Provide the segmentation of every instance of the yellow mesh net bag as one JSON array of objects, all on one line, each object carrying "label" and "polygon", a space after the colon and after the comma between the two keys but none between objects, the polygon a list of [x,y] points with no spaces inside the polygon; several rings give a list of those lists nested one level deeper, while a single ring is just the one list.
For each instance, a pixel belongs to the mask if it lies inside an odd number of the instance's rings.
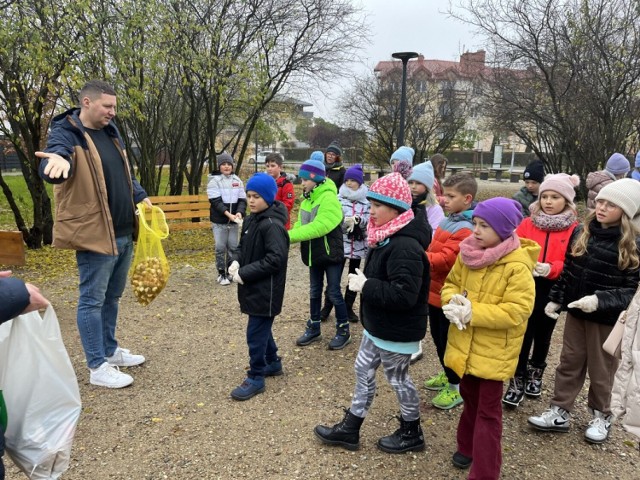
[{"label": "yellow mesh net bag", "polygon": [[149,304],[157,297],[167,284],[170,272],[169,265],[162,246],[161,240],[166,239],[169,234],[169,230],[164,213],[159,207],[154,206],[150,208],[142,202],[137,205],[139,220],[139,230],[134,259],[131,271],[131,282],[135,296],[138,302],[145,306]]}]

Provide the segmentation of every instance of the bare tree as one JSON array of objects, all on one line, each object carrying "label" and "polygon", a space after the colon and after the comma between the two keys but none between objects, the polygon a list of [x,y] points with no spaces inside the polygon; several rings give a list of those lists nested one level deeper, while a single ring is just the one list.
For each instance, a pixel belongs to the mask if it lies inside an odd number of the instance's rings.
[{"label": "bare tree", "polygon": [[[406,143],[414,148],[417,160],[424,158],[430,153],[443,152],[456,142],[466,123],[465,119],[469,108],[469,100],[467,94],[455,80],[448,81],[442,89],[437,82],[426,83],[407,80]],[[365,146],[365,155],[379,165],[384,165],[397,147],[396,143],[400,113],[400,89],[396,87],[396,83],[382,80],[373,75],[369,75],[355,79],[352,89],[342,96],[339,105],[344,118],[349,119],[350,126],[368,132],[370,140]]]},{"label": "bare tree", "polygon": [[554,171],[569,170],[583,176],[599,167],[613,151],[629,152],[629,140],[640,113],[637,99],[640,92],[640,30],[638,1],[618,0],[472,0],[462,2],[463,13],[449,12],[474,26],[486,37],[495,68],[487,101],[487,113],[496,130],[512,131]]}]

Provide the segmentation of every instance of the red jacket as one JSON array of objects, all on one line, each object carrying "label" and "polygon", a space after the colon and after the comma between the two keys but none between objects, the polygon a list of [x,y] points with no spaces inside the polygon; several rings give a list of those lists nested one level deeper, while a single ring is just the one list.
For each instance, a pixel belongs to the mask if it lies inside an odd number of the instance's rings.
[{"label": "red jacket", "polygon": [[544,231],[533,225],[530,217],[526,217],[521,223],[516,230],[517,235],[521,238],[531,239],[540,245],[541,249],[538,260],[539,263],[549,263],[551,266],[550,274],[546,277],[549,280],[557,280],[563,269],[565,257],[567,250],[570,245],[570,239],[572,234],[579,222],[576,222],[565,230],[559,231]]},{"label": "red jacket", "polygon": [[281,202],[286,206],[288,214],[287,219],[285,226],[286,230],[290,230],[291,211],[293,207],[295,201],[295,197],[294,188],[293,184],[287,179],[286,174],[282,173],[280,177],[276,181],[277,187],[278,187],[275,199]]},{"label": "red jacket", "polygon": [[430,265],[431,271],[431,278],[428,303],[434,307],[441,308],[441,297],[440,293],[446,278],[453,266],[459,253],[459,243],[472,234],[472,226],[471,221],[472,209],[465,212],[450,215],[442,221],[436,230],[429,246],[426,252]]}]

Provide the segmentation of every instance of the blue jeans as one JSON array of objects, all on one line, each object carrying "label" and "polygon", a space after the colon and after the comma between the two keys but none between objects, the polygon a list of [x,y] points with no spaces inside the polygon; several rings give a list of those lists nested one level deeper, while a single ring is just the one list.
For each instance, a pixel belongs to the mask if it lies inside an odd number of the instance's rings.
[{"label": "blue jeans", "polygon": [[348,316],[345,301],[341,291],[341,279],[343,267],[343,263],[336,263],[322,266],[310,266],[310,317],[313,322],[320,322],[320,315],[322,304],[322,300],[323,280],[325,275],[327,280],[327,293],[331,301],[335,308],[336,320],[336,325],[341,326],[348,323]]},{"label": "blue jeans", "polygon": [[272,334],[272,326],[274,321],[274,317],[249,315],[246,334],[248,349],[249,347],[250,365],[248,375],[253,378],[258,377],[264,377],[264,369],[267,364],[278,360],[277,353],[278,349]]},{"label": "blue jeans", "polygon": [[114,256],[87,251],[77,251],[76,256],[79,274],[79,287],[80,295],[77,312],[77,324],[87,362],[88,368],[96,368],[105,362],[105,358],[113,355],[118,345],[115,336],[115,332],[120,299],[127,282],[127,277],[133,253],[133,244],[132,235],[115,238],[118,254]]},{"label": "blue jeans", "polygon": [[216,263],[216,267],[219,273],[225,273],[230,263],[238,257],[239,228],[238,224],[232,222],[228,224],[214,224],[212,226],[215,244]]}]

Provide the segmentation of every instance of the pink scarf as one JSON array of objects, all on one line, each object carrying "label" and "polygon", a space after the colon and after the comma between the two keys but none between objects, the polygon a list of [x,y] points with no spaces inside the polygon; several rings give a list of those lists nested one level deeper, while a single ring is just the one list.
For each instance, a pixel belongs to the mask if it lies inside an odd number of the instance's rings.
[{"label": "pink scarf", "polygon": [[374,226],[373,222],[369,222],[367,227],[368,243],[369,247],[374,248],[380,243],[397,232],[408,224],[414,217],[413,210],[409,209],[390,221],[380,226]]},{"label": "pink scarf", "polygon": [[466,238],[460,243],[460,254],[463,262],[469,269],[480,269],[493,264],[501,258],[520,247],[520,241],[515,232],[512,235],[494,247],[486,248],[481,247],[473,235]]}]

